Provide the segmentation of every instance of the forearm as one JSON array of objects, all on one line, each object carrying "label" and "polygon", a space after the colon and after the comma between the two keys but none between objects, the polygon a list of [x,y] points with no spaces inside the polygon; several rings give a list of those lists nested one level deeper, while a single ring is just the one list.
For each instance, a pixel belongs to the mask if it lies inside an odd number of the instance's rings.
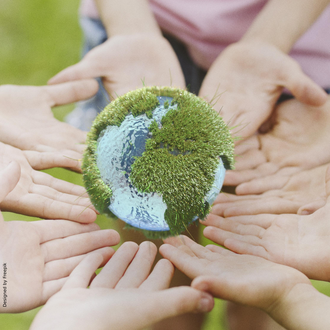
[{"label": "forearm", "polygon": [[100,14],[101,19],[107,31],[109,37],[115,35],[142,33],[161,35],[161,32],[149,6],[148,0],[95,0],[97,6]]},{"label": "forearm", "polygon": [[250,40],[255,41],[265,41],[274,45],[284,52],[288,53],[294,44],[304,32],[308,30],[330,2],[329,0],[270,0],[256,18],[246,33],[241,40],[244,41]]},{"label": "forearm", "polygon": [[329,313],[330,307],[330,298],[320,293],[312,286],[308,284],[297,284],[283,300],[283,302],[279,302],[275,307],[268,312],[272,318],[287,329],[290,330],[311,330],[315,329],[322,330],[326,330],[330,329],[330,317]]}]

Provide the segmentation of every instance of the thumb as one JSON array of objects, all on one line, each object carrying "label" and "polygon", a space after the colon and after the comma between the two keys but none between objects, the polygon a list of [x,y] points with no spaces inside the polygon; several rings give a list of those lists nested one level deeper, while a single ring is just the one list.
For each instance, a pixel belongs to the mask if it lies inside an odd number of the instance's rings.
[{"label": "thumb", "polygon": [[298,209],[297,214],[300,215],[308,215],[312,214],[316,211],[324,206],[325,206],[326,202],[325,200],[316,200],[318,201],[314,201],[305,205],[304,205]]},{"label": "thumb", "polygon": [[85,80],[74,81],[63,83],[56,85],[46,86],[40,87],[49,95],[50,101],[50,105],[51,107],[68,104],[92,97],[97,92],[98,88],[98,84],[96,80],[92,79],[83,79]]},{"label": "thumb", "polygon": [[101,77],[104,73],[103,66],[97,60],[93,60],[93,55],[91,59],[90,54],[87,54],[81,61],[76,64],[69,67],[61,71],[48,81],[48,84],[51,85],[71,81],[84,79]]},{"label": "thumb", "polygon": [[[173,317],[188,313],[197,312],[205,313],[206,312],[210,312],[214,306],[214,302],[213,298],[210,294],[188,287],[178,287],[151,293],[153,294],[153,299],[148,299],[148,303],[146,302],[142,305],[149,311],[148,314],[151,318],[148,318],[148,323],[153,324],[167,318]],[[157,308],[157,312],[152,313],[156,306],[162,306],[162,309]]]},{"label": "thumb", "polygon": [[326,92],[318,85],[311,79],[305,74],[301,71],[300,66],[297,71],[288,73],[288,83],[285,85],[298,100],[303,103],[309,105],[316,106],[320,106],[324,104],[327,100],[328,96]]},{"label": "thumb", "polygon": [[0,204],[7,196],[16,186],[19,180],[21,175],[21,171],[20,166],[17,162],[14,161],[9,164],[2,170],[0,172]]}]

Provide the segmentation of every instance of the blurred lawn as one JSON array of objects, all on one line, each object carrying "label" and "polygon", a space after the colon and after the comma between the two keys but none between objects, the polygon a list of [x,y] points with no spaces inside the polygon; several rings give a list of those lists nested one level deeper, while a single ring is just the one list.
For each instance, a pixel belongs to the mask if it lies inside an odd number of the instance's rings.
[{"label": "blurred lawn", "polygon": [[[1,0],[0,23],[0,84],[35,85],[45,85],[48,79],[64,68],[78,61],[81,47],[81,34],[78,22],[78,13],[79,0]],[[0,315],[0,329],[12,330],[27,330],[38,309],[25,313]],[[224,303],[218,300],[204,327],[204,330],[224,330],[223,308]],[[53,169],[46,172],[56,177],[78,184],[82,184],[81,175],[62,169]],[[55,116],[61,120],[73,107],[73,105],[56,108],[54,112]],[[31,220],[34,218],[8,213],[4,214],[6,220]],[[97,222],[103,228],[109,228],[113,222],[103,217],[99,216]],[[329,283],[319,282],[315,286],[326,294],[330,295]]]}]

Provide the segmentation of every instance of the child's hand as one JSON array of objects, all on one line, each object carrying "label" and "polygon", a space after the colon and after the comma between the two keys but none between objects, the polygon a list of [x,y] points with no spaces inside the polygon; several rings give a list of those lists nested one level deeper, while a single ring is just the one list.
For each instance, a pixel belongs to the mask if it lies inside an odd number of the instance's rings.
[{"label": "child's hand", "polygon": [[[311,169],[299,172],[292,175],[283,176],[277,180],[277,187],[258,195],[243,195],[241,196],[232,194],[220,193],[214,202],[211,213],[220,216],[228,217],[242,215],[249,215],[265,213],[275,214],[305,212],[312,213],[316,210],[315,205],[322,207],[325,203],[326,198],[325,173],[330,164],[328,164]],[[311,209],[311,202],[315,208]],[[310,205],[307,209],[306,205]]]},{"label": "child's hand", "polygon": [[166,260],[160,260],[150,275],[149,275],[157,250],[155,245],[150,242],[144,242],[138,247],[134,242],[126,242],[118,250],[92,282],[88,290],[87,287],[94,272],[100,265],[102,258],[86,257],[74,271],[60,292],[52,297],[37,315],[30,330],[43,329],[68,329],[72,330],[97,329],[123,329],[127,330],[142,329],[163,319],[183,314],[189,312],[203,312],[210,311],[213,306],[213,299],[209,294],[187,287],[182,287],[164,290],[169,286],[174,270],[173,265]]},{"label": "child's hand", "polygon": [[215,106],[216,110],[221,110],[220,114],[230,127],[238,126],[232,131],[245,139],[253,135],[271,114],[274,106],[284,87],[288,88],[297,99],[303,103],[316,106],[324,104],[326,100],[326,93],[301,71],[298,63],[272,45],[261,42],[242,41],[227,47],[212,65],[207,74],[202,85],[199,95],[210,101],[213,97],[217,96],[212,103],[217,102]]},{"label": "child's hand", "polygon": [[85,147],[86,133],[55,119],[51,110],[54,106],[66,104],[81,100],[92,96],[97,90],[97,85],[96,81],[90,80],[62,84],[55,86],[45,86],[39,87],[4,85],[0,87],[0,141],[11,145],[22,150],[36,151],[41,152],[48,152],[54,154],[54,166],[67,167],[80,172],[80,165],[79,161],[82,157],[82,153]]},{"label": "child's hand", "polygon": [[[86,255],[96,250],[102,257],[100,263],[105,264],[114,252],[109,246],[119,244],[119,234],[113,230],[100,230],[96,224],[80,224],[65,220],[43,220],[30,222],[18,221],[5,222],[0,213],[0,252],[1,280],[3,284],[6,279],[6,291],[7,297],[5,307],[3,299],[0,305],[0,312],[5,313],[21,312],[29,310],[44,304],[51,296],[61,289],[71,272]],[[14,187],[19,178],[19,169],[17,164],[13,163],[0,172],[0,202],[4,199]]]},{"label": "child's hand", "polygon": [[[330,224],[329,220],[330,208],[330,167],[327,173],[327,181],[326,185],[327,197],[327,201],[326,205],[310,215],[292,215],[287,214],[277,215],[264,214],[248,216],[240,216],[227,218],[223,218],[210,213],[205,221],[200,222],[208,227],[204,229],[204,235],[213,241],[228,248],[236,253],[249,254],[257,256],[298,269],[310,278],[327,281],[330,279],[330,266],[327,261],[330,253]],[[208,247],[213,250],[213,246]]]},{"label": "child's hand", "polygon": [[[12,187],[12,191],[4,196],[0,203],[0,206],[3,211],[9,211],[42,218],[61,219],[66,219],[84,223],[90,223],[96,220],[96,214],[93,208],[84,188],[62,180],[57,179],[45,173],[33,169],[45,169],[54,166],[54,158],[56,161],[56,152],[22,151],[6,144],[0,143],[0,171],[6,169],[8,176],[13,176],[17,185]],[[10,170],[5,168],[13,161],[17,163],[10,166]],[[2,180],[8,180],[5,175],[2,175]],[[61,158],[61,154],[57,157]]]},{"label": "child's hand", "polygon": [[270,190],[278,188],[285,179],[300,171],[313,168],[330,162],[330,152],[328,146],[328,142],[330,139],[330,98],[329,96],[326,103],[323,107],[315,108],[304,105],[296,100],[292,100],[281,103],[276,109],[273,120],[275,124],[273,128],[265,134],[259,134],[248,139],[238,146],[235,151],[240,155],[237,157],[236,170],[226,172],[225,185],[239,185],[236,189],[236,194],[258,194]]},{"label": "child's hand", "polygon": [[65,69],[50,80],[49,84],[55,84],[67,81],[89,78],[102,77],[105,88],[111,97],[115,98],[132,90],[146,86],[171,86],[185,89],[184,79],[179,62],[171,46],[165,38],[151,34],[137,34],[128,35],[117,35],[112,37],[102,44],[96,47],[92,50],[77,64]]},{"label": "child's hand", "polygon": [[310,285],[308,278],[296,270],[285,266],[276,264],[255,256],[239,255],[214,245],[212,251],[196,243],[184,235],[165,240],[166,243],[160,247],[160,252],[165,258],[169,260],[182,272],[194,280],[192,283],[192,287],[211,293],[216,297],[238,303],[260,308],[268,312],[275,307],[274,305],[287,295],[294,286],[301,283]]}]

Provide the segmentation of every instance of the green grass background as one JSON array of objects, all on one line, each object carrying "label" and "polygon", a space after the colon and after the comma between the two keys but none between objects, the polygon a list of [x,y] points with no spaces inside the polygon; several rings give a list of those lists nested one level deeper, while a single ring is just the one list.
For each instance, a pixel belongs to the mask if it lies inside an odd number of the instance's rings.
[{"label": "green grass background", "polygon": [[[75,63],[79,60],[81,45],[81,33],[78,22],[78,14],[79,0],[1,0],[0,21],[0,84],[35,85],[45,85],[48,79],[64,68]],[[27,330],[39,308],[25,313],[0,315],[0,329],[12,330]],[[209,330],[213,329],[224,330],[224,302],[217,300],[215,309],[211,312],[203,330]],[[62,169],[53,169],[46,172],[58,178],[82,185],[81,175]],[[70,105],[54,109],[55,116],[60,120],[74,107]],[[28,221],[34,218],[8,213],[4,213],[5,220],[23,220]],[[328,283],[322,282],[314,282],[315,286],[324,293],[330,295],[330,288]],[[108,228],[114,224],[109,220],[99,215],[97,222],[102,228]]]}]

